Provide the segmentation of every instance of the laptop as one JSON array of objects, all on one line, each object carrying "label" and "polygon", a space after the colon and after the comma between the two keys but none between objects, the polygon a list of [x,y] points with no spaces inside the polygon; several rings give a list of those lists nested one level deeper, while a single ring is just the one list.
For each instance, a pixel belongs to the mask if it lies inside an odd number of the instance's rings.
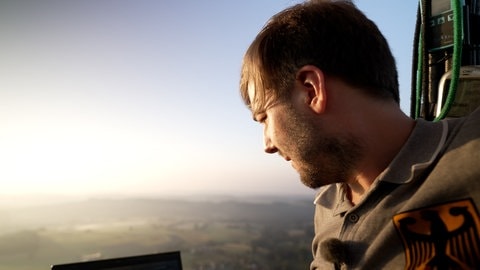
[{"label": "laptop", "polygon": [[82,262],[78,262],[52,265],[51,270],[122,270],[182,270],[181,256],[179,251],[172,251],[174,252],[159,253],[144,255],[106,259]]}]

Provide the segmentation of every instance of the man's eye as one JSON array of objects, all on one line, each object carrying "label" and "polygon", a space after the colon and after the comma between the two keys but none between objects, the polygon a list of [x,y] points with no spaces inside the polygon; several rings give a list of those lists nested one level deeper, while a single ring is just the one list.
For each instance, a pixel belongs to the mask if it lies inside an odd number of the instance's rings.
[{"label": "man's eye", "polygon": [[257,116],[257,120],[259,123],[263,123],[265,122],[267,118],[266,114],[261,114]]}]

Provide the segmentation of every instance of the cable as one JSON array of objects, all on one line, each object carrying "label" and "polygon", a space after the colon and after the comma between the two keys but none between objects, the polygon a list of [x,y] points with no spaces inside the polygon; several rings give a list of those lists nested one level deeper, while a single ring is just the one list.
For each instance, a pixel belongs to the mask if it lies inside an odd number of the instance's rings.
[{"label": "cable", "polygon": [[453,24],[453,40],[454,38],[453,54],[452,75],[446,100],[445,104],[442,108],[440,114],[433,121],[438,121],[444,118],[448,113],[453,104],[456,94],[456,89],[458,85],[460,71],[461,65],[462,54],[463,36],[463,16],[462,11],[461,0],[451,0],[451,4],[452,6],[454,19]]},{"label": "cable", "polygon": [[413,46],[412,56],[412,68],[411,73],[412,77],[411,86],[411,92],[410,101],[412,105],[410,107],[410,116],[415,119],[418,118],[418,113],[417,108],[419,108],[419,104],[416,103],[420,100],[417,97],[418,81],[421,77],[421,73],[419,73],[420,66],[419,59],[419,55],[421,55],[420,50],[420,35],[422,23],[421,16],[421,8],[419,3],[417,10],[417,15],[415,27]]},{"label": "cable", "polygon": [[415,42],[417,42],[418,46],[414,52],[414,57],[413,68],[417,70],[413,75],[412,85],[415,84],[415,88],[412,91],[412,96],[411,98],[415,100],[412,104],[412,115],[415,119],[421,117],[421,109],[422,89],[424,89],[427,84],[425,82],[425,75],[427,71],[425,64],[427,60],[426,57],[426,47],[424,46],[427,21],[426,22],[427,14],[427,5],[426,0],[420,0],[419,3],[417,17],[417,23],[415,37]]},{"label": "cable", "polygon": [[[428,120],[431,116],[429,108],[430,106],[427,90],[430,84],[428,81],[429,73],[426,63],[428,63],[428,53],[425,44],[425,34],[427,30],[427,12],[431,6],[430,0],[420,0],[419,5],[419,10],[417,14],[417,23],[415,31],[414,41],[419,45],[413,53],[412,78],[412,93],[411,100],[412,100],[411,113],[412,117],[417,118],[422,117],[422,100],[423,98],[423,116]],[[463,23],[462,4],[463,0],[451,0],[451,5],[453,16],[453,42],[452,65],[451,78],[446,100],[440,112],[432,121],[438,121],[446,117],[454,102],[460,74],[460,70],[462,62],[463,32]],[[416,65],[416,72],[413,71]],[[438,107],[443,104],[437,104]],[[413,88],[414,83],[416,88]]]}]

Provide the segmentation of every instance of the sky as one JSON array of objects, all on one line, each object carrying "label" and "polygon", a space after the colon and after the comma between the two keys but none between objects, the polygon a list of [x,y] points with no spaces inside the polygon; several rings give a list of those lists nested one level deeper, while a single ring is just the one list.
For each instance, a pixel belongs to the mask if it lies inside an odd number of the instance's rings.
[{"label": "sky", "polygon": [[[254,121],[241,100],[238,90],[240,66],[244,52],[266,21],[277,12],[300,1],[284,0],[251,0],[237,1],[215,0],[20,0],[0,0],[0,196],[31,194],[92,195],[107,194],[130,195],[177,195],[210,194],[240,195],[245,194],[312,195],[316,192],[302,185],[294,169],[278,155],[268,155],[263,152],[262,127]],[[408,115],[410,107],[410,88],[413,35],[418,1],[355,0],[356,5],[377,24],[388,40],[398,65],[402,108]]]}]

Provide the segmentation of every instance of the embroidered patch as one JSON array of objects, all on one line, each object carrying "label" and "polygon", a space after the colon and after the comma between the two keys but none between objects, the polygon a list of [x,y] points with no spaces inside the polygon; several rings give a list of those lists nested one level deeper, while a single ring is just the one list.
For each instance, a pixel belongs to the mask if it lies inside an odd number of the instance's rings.
[{"label": "embroidered patch", "polygon": [[480,218],[475,206],[471,200],[467,200],[457,201],[398,214],[393,217],[393,221],[402,239],[405,249],[406,265],[405,269],[480,269]]}]

